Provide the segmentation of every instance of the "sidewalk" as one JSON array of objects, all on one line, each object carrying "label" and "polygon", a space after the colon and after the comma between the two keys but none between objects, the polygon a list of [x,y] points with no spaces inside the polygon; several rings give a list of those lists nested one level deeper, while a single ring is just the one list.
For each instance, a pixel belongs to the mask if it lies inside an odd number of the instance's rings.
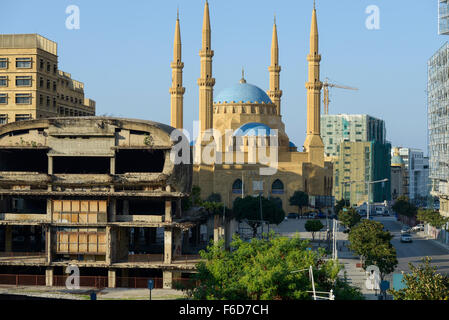
[{"label": "sidewalk", "polygon": [[365,283],[367,276],[365,272],[362,268],[357,268],[356,264],[360,262],[360,259],[351,252],[348,247],[348,240],[338,240],[338,247],[342,249],[338,251],[338,260],[344,267],[344,269],[340,271],[339,276],[343,279],[346,272],[347,282],[352,286],[360,288],[362,293],[365,297],[366,300],[378,300],[377,296],[375,295],[374,291],[367,289]]}]

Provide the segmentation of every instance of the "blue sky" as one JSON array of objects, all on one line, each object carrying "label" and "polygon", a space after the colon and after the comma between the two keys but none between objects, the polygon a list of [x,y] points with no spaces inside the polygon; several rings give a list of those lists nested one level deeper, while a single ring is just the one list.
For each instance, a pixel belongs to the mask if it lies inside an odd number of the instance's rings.
[{"label": "blue sky", "polygon": [[[85,82],[85,95],[97,101],[97,114],[149,119],[165,123],[170,122],[170,99],[168,89],[171,83],[171,71],[172,49],[177,6],[179,6],[183,49],[185,95],[184,100],[185,127],[191,131],[193,120],[198,119],[198,88],[196,82],[199,75],[203,0],[130,1],[44,0],[38,1],[4,0],[0,13],[1,33],[38,33],[58,43],[59,67],[63,70],[71,73],[73,78]],[[321,58],[321,78],[327,77],[337,83],[360,88],[357,92],[331,88],[330,113],[365,113],[386,120],[387,138],[395,145],[424,149],[427,154],[427,127],[426,102],[427,60],[448,39],[437,34],[437,1],[375,0],[317,0]],[[237,82],[244,65],[247,82],[268,90],[268,71],[273,15],[276,13],[280,51],[282,102],[282,113],[287,133],[292,141],[301,147],[305,138],[307,60],[312,0],[238,0],[210,0],[212,47],[215,52],[213,74],[216,79],[215,93]],[[66,7],[73,4],[80,8],[80,30],[69,30],[65,27]],[[370,5],[377,5],[380,9],[380,30],[367,30],[365,8]]]}]

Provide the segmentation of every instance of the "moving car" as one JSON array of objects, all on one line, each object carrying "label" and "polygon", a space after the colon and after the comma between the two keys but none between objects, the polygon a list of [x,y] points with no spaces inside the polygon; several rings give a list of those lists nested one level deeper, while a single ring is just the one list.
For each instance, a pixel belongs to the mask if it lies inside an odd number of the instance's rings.
[{"label": "moving car", "polygon": [[399,240],[403,243],[408,242],[406,243],[411,243],[412,241],[412,236],[408,233],[403,233],[401,236],[401,240]]}]

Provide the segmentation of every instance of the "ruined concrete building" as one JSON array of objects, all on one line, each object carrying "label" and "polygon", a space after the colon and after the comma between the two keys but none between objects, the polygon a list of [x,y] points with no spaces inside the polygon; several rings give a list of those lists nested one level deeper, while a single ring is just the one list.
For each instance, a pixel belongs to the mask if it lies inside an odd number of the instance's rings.
[{"label": "ruined concrete building", "polygon": [[79,266],[81,276],[103,276],[109,287],[127,286],[131,278],[143,277],[161,279],[160,287],[171,287],[173,279],[181,279],[194,270],[199,246],[211,237],[203,234],[205,219],[188,217],[181,211],[181,200],[190,194],[192,181],[192,168],[190,164],[174,164],[170,159],[170,151],[174,144],[170,139],[172,127],[151,121],[98,117],[54,118],[14,122],[0,127],[0,274],[26,272],[39,275],[46,285],[59,285],[68,265],[73,264]]}]

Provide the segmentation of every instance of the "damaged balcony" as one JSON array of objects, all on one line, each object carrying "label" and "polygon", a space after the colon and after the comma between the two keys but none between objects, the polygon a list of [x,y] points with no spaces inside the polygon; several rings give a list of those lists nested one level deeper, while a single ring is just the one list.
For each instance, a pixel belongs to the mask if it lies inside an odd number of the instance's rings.
[{"label": "damaged balcony", "polygon": [[201,259],[198,253],[199,250],[197,240],[200,241],[200,227],[196,228],[192,231],[187,230],[183,232],[181,229],[142,227],[133,227],[131,228],[119,228],[117,234],[118,248],[117,248],[114,266],[119,267],[128,267],[145,268],[149,267],[166,268],[176,268],[188,270],[194,269],[196,265]]},{"label": "damaged balcony", "polygon": [[47,214],[47,201],[45,198],[33,197],[21,197],[5,196],[0,199],[0,223],[10,221],[16,224],[36,224],[49,222],[49,217]]},{"label": "damaged balcony", "polygon": [[[0,189],[35,189],[39,188],[46,189],[50,179],[47,173],[48,167],[48,160],[47,155],[48,147],[36,147],[18,146],[16,147],[0,147]],[[33,159],[33,161],[29,161],[29,159]]]},{"label": "damaged balcony", "polygon": [[46,244],[46,234],[45,227],[41,226],[25,226],[8,225],[4,226],[0,226],[0,265],[42,265],[47,263]]}]

